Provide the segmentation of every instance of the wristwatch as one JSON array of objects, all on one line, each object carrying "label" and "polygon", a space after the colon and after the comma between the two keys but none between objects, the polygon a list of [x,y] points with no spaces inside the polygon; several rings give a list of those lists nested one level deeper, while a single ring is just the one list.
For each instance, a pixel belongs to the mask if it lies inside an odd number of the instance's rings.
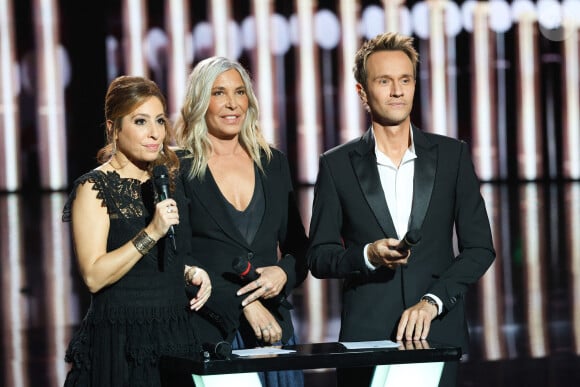
[{"label": "wristwatch", "polygon": [[432,305],[434,305],[439,311],[439,307],[435,299],[430,296],[426,295],[420,298],[421,301],[424,301]]}]

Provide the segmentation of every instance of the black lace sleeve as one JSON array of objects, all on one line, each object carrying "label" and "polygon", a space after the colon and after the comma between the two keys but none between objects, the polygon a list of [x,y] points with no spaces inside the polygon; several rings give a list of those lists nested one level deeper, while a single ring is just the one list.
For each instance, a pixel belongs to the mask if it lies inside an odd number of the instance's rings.
[{"label": "black lace sleeve", "polygon": [[64,222],[71,222],[72,213],[71,215],[73,201],[75,200],[78,187],[88,182],[93,184],[93,189],[97,191],[97,198],[101,199],[101,203],[104,208],[106,205],[105,198],[103,192],[103,182],[104,174],[97,170],[93,170],[78,178],[74,181],[72,189],[67,200],[63,209],[62,220]]},{"label": "black lace sleeve", "polygon": [[[97,191],[97,199],[101,199],[101,205],[107,208],[107,212],[111,219],[131,219],[146,216],[148,212],[145,207],[142,197],[142,184],[139,180],[130,178],[121,178],[116,171],[109,171],[105,172],[98,170],[93,170],[76,179],[71,192],[63,210],[62,220],[66,222],[71,221],[71,216],[72,204],[76,197],[76,193],[79,186],[88,182],[93,184],[92,190]],[[151,181],[149,180],[143,184],[146,189],[147,194],[152,198],[153,190]],[[153,198],[149,201],[153,202]]]}]

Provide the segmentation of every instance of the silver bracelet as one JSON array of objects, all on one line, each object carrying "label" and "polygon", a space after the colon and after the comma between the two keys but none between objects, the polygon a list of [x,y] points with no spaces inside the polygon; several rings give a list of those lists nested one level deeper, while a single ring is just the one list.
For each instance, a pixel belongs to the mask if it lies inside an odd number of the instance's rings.
[{"label": "silver bracelet", "polygon": [[149,236],[143,228],[132,240],[132,242],[135,247],[142,255],[146,255],[157,242]]}]

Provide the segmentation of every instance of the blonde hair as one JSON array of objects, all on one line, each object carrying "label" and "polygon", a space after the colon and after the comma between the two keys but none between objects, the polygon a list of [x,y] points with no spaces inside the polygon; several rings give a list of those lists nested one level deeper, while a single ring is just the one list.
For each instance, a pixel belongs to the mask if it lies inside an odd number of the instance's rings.
[{"label": "blonde hair", "polygon": [[189,75],[186,90],[186,94],[176,126],[176,138],[178,146],[190,152],[186,157],[193,159],[189,174],[190,178],[203,178],[206,172],[208,160],[212,152],[212,145],[208,135],[208,128],[206,123],[205,116],[209,106],[213,85],[217,77],[224,72],[234,68],[240,75],[244,85],[249,104],[239,137],[239,142],[259,168],[263,172],[261,156],[264,152],[269,162],[272,156],[272,152],[259,127],[259,109],[257,99],[253,90],[252,82],[248,73],[241,64],[223,57],[214,56],[203,60],[197,64]]},{"label": "blonde hair", "polygon": [[353,71],[356,82],[360,83],[365,90],[367,86],[367,75],[366,66],[368,57],[373,53],[379,51],[402,51],[408,56],[413,66],[413,77],[416,78],[416,68],[419,61],[419,55],[413,45],[413,38],[393,32],[380,34],[364,43],[360,48],[355,55],[355,62],[353,67]]}]

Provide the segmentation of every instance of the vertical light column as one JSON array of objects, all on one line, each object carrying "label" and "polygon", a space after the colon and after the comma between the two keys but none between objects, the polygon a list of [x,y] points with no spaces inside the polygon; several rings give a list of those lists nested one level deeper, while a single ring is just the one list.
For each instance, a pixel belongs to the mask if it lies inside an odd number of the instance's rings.
[{"label": "vertical light column", "polygon": [[231,4],[229,0],[213,0],[209,2],[209,11],[210,13],[209,18],[211,22],[213,35],[214,47],[214,55],[218,56],[229,57],[230,50],[229,47],[230,43],[228,37]]},{"label": "vertical light column", "polygon": [[165,20],[164,24],[168,34],[168,81],[167,94],[169,114],[174,123],[179,114],[179,110],[185,96],[185,87],[193,58],[193,54],[192,37],[190,32],[189,13],[189,2],[186,0],[166,0],[165,5]]},{"label": "vertical light column", "polygon": [[531,180],[543,177],[542,164],[543,166],[541,124],[540,113],[541,105],[538,100],[539,88],[538,83],[539,70],[538,72],[537,27],[534,16],[530,14],[523,14],[517,27],[517,67],[516,71],[518,88],[517,107],[518,126],[517,131],[517,147],[518,175],[520,179]]},{"label": "vertical light column", "polygon": [[299,156],[298,163],[298,174],[300,182],[310,184],[315,182],[318,169],[318,157],[321,151],[322,136],[320,112],[320,78],[318,70],[318,49],[314,41],[314,34],[313,30],[314,22],[313,14],[317,1],[309,0],[300,0],[296,2],[298,29],[298,79],[296,84],[297,90],[296,94],[297,98],[298,131],[297,135]]},{"label": "vertical light column", "polygon": [[525,317],[526,319],[529,351],[532,358],[547,356],[549,347],[547,322],[546,299],[547,289],[545,275],[546,246],[545,239],[546,232],[543,221],[544,205],[545,205],[544,196],[535,183],[522,184],[520,188],[520,226],[522,235],[523,281],[525,289],[524,294]]},{"label": "vertical light column", "polygon": [[[298,79],[296,85],[296,99],[298,128],[297,129],[297,142],[298,182],[304,184],[314,184],[318,170],[318,157],[321,151],[322,137],[322,128],[320,114],[320,79],[318,69],[318,52],[314,40],[314,12],[317,2],[310,0],[297,0],[296,5],[296,11],[298,28]],[[306,318],[308,330],[306,340],[311,343],[324,339],[325,319],[324,296],[320,281],[309,277],[306,282]],[[300,203],[312,203],[312,191],[307,191],[306,196],[300,195]]]},{"label": "vertical light column", "polygon": [[[502,288],[501,298],[504,304],[504,311],[503,326],[509,328],[502,331],[503,335],[503,343],[502,347],[506,349],[506,357],[511,358],[518,356],[519,351],[517,344],[519,333],[516,329],[509,329],[518,325],[515,317],[517,300],[516,293],[519,294],[519,290],[514,290],[514,286],[513,265],[514,265],[511,240],[513,239],[511,231],[511,210],[509,188],[509,184],[496,184],[496,188],[498,192],[495,207],[492,211],[492,217],[494,224],[492,230],[497,258],[495,259],[502,261],[497,265],[501,268],[502,284]],[[519,245],[519,240],[515,242]]]},{"label": "vertical light column", "polygon": [[569,257],[568,268],[569,277],[570,317],[572,325],[572,331],[573,345],[572,349],[576,355],[580,355],[580,239],[577,235],[577,230],[580,230],[580,182],[573,182],[564,186],[564,196],[565,220],[566,230],[570,230],[566,234],[566,242],[567,250],[564,251],[565,256]]},{"label": "vertical light column", "polygon": [[123,35],[122,39],[123,43],[124,63],[125,74],[137,76],[149,76],[149,72],[146,63],[146,56],[144,50],[144,38],[146,29],[147,19],[146,0],[123,0],[122,7],[122,13]]},{"label": "vertical light column", "polygon": [[507,90],[508,86],[507,82],[508,78],[508,61],[506,57],[505,37],[503,33],[497,32],[495,39],[495,55],[496,59],[495,74],[497,81],[495,86],[497,95],[497,99],[495,102],[495,111],[497,116],[496,127],[495,131],[498,139],[497,143],[498,161],[498,173],[500,179],[505,180],[508,178],[508,157],[509,151],[513,152],[512,148],[508,149],[507,139],[508,127],[508,109],[511,113],[512,108],[508,108],[508,103]]},{"label": "vertical light column", "polygon": [[428,0],[429,10],[430,35],[429,44],[429,70],[430,76],[429,78],[431,90],[430,98],[431,112],[431,119],[429,131],[435,133],[445,135],[449,135],[448,130],[447,113],[450,102],[449,102],[447,92],[447,73],[445,25],[445,0]]},{"label": "vertical light column", "polygon": [[58,8],[55,0],[33,0],[33,6],[37,63],[36,69],[37,79],[37,99],[38,103],[37,118],[38,150],[39,160],[40,184],[43,189],[54,190],[59,190],[67,187],[67,170],[66,123],[64,117],[65,104],[64,99],[64,85],[62,73],[63,65],[63,54],[58,42],[59,30]]},{"label": "vertical light column", "polygon": [[62,360],[71,337],[69,329],[71,325],[71,300],[72,294],[71,263],[73,259],[70,249],[70,242],[69,223],[62,223],[62,212],[66,199],[66,194],[61,192],[44,195],[41,200],[42,214],[41,234],[43,238],[42,273],[46,276],[42,282],[46,285],[43,303],[46,307],[46,321],[43,325],[46,330],[47,346],[50,357],[54,363],[50,369],[53,373],[50,378],[55,381],[54,386],[63,386],[69,366]]},{"label": "vertical light column", "polygon": [[[502,262],[501,255],[497,258],[478,283],[479,293],[480,318],[482,322],[482,339],[485,360],[497,360],[505,358],[505,340],[502,328],[504,325],[503,301],[502,274]],[[499,197],[499,186],[489,184],[482,184],[481,191],[489,213],[491,226],[495,249],[498,253],[502,251],[501,241],[502,225],[501,203]]]},{"label": "vertical light column", "polygon": [[580,42],[580,36],[578,28],[577,21],[570,21],[565,25],[567,38],[563,42],[563,64],[562,91],[563,89],[562,101],[564,105],[563,112],[563,177],[571,179],[580,179],[580,74],[579,70],[580,66],[580,56],[579,52]]},{"label": "vertical light column", "polygon": [[21,208],[22,204],[20,196],[16,194],[0,195],[0,253],[4,263],[0,282],[1,298],[0,306],[3,318],[0,324],[2,331],[0,338],[3,355],[4,380],[0,380],[0,384],[6,386],[29,386],[27,366],[29,359],[27,338],[25,334],[27,330],[26,301],[22,289],[27,286],[24,279],[25,262],[24,257],[24,248],[22,240],[24,226],[22,220]]},{"label": "vertical light column", "polygon": [[339,4],[340,10],[340,19],[342,31],[342,38],[339,47],[339,51],[340,59],[338,65],[339,77],[338,75],[340,106],[340,143],[346,142],[360,135],[365,129],[365,112],[356,90],[354,76],[352,70],[355,54],[359,47],[360,41],[358,30],[358,23],[360,12],[360,2],[357,0],[353,1],[349,0],[341,0]]},{"label": "vertical light column", "polygon": [[496,85],[493,68],[495,60],[494,56],[492,32],[489,27],[489,7],[487,3],[478,2],[473,9],[472,57],[473,78],[471,93],[472,97],[473,119],[472,123],[473,129],[473,155],[475,168],[480,179],[484,180],[490,180],[498,177],[498,167],[496,121],[497,123],[494,101],[496,97]]},{"label": "vertical light column", "polygon": [[404,0],[383,0],[383,5],[385,16],[385,32],[399,32],[400,28],[400,7],[404,2]]},{"label": "vertical light column", "polygon": [[255,23],[256,37],[256,48],[253,54],[256,67],[256,75],[255,80],[258,98],[260,106],[260,125],[263,133],[267,141],[277,145],[280,135],[276,132],[275,115],[275,99],[274,95],[275,75],[273,70],[274,66],[271,46],[271,34],[264,31],[271,31],[272,27],[271,19],[272,13],[272,0],[254,0],[252,3]]},{"label": "vertical light column", "polygon": [[21,187],[20,164],[19,160],[20,138],[18,120],[18,108],[17,99],[18,87],[16,81],[17,73],[14,34],[14,12],[11,0],[0,0],[0,127],[4,130],[0,130],[0,191],[14,192]]}]

